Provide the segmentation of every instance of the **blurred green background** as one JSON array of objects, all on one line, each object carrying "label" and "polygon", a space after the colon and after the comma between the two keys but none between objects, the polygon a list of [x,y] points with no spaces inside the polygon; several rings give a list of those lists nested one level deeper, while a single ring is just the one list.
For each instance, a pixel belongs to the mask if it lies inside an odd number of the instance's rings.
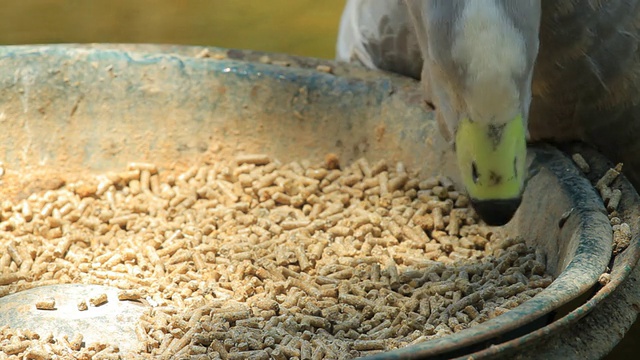
[{"label": "blurred green background", "polygon": [[2,0],[2,10],[0,14],[0,44],[69,43],[108,42],[141,43],[162,43],[215,46],[289,53],[299,55],[326,58],[333,58],[339,20],[345,0]]}]

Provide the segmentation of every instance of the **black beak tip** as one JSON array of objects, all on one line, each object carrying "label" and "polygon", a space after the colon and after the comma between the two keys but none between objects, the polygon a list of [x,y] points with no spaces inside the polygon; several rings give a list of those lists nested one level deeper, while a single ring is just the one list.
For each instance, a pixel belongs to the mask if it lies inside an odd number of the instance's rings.
[{"label": "black beak tip", "polygon": [[490,226],[500,226],[504,225],[510,221],[521,204],[522,198],[518,197],[519,198],[507,199],[483,200],[471,199],[472,206],[481,219],[486,222]]}]

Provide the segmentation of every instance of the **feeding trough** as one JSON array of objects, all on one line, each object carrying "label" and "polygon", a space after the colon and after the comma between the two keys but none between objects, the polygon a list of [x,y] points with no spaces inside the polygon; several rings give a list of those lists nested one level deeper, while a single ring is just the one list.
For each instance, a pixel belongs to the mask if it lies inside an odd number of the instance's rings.
[{"label": "feeding trough", "polygon": [[[421,105],[420,89],[415,80],[319,60],[235,50],[143,45],[55,45],[2,47],[0,51],[0,112],[1,121],[0,147],[7,176],[18,172],[37,174],[27,179],[4,189],[4,195],[16,203],[73,184],[71,192],[80,193],[71,173],[88,174],[126,169],[130,162],[158,164],[158,168],[178,168],[213,159],[233,159],[240,154],[266,154],[284,163],[303,159],[322,160],[326,154],[335,154],[342,166],[364,159],[397,161],[425,176],[456,173],[452,155],[439,136],[432,112]],[[612,260],[612,228],[604,204],[591,182],[563,151],[544,145],[530,147],[531,176],[522,205],[512,222],[502,230],[506,237],[522,237],[528,247],[536,250],[554,281],[533,297],[502,314],[458,332],[379,353],[361,352],[374,358],[450,358],[460,356],[490,358],[516,352],[525,357],[545,352],[559,356],[576,344],[553,342],[565,334],[595,334],[598,328],[587,323],[591,317],[604,316],[617,306],[616,297],[628,296],[624,285],[638,258],[637,227],[638,194],[621,175],[613,185],[624,193],[617,216],[629,225],[633,237],[630,246]],[[57,295],[76,303],[89,286],[106,286],[123,279],[99,272],[120,265],[135,277],[135,266],[143,267],[135,253],[121,253],[125,259],[98,256],[67,276],[37,281],[41,273],[20,273],[23,278],[0,287],[0,325],[22,328],[37,331],[33,293]],[[141,350],[140,333],[151,334],[152,330],[136,323],[137,319],[152,314],[155,307],[164,308],[152,297],[140,297],[138,305],[119,310],[112,288],[103,290],[111,294],[114,320],[103,312],[93,317],[96,326],[78,325],[70,315],[53,316],[60,325],[60,335],[72,338],[74,331],[84,332],[85,346],[96,338],[113,339],[121,352],[133,354]],[[616,335],[602,339],[589,354],[605,355],[617,342],[636,314],[628,308],[627,320],[610,325],[617,328]],[[611,165],[590,149],[576,147],[567,151],[582,153],[592,167],[591,178],[603,174]],[[207,314],[211,321],[224,298],[234,298],[234,289],[212,290]],[[174,334],[181,349],[196,342],[196,320]],[[229,355],[251,350],[229,344],[230,349],[216,349],[217,339],[200,340],[198,351],[229,351]],[[16,233],[22,224],[3,228],[14,236],[0,239],[0,248],[21,247]],[[190,295],[224,280],[214,279],[198,283],[178,300],[187,306]],[[110,217],[105,232],[130,229],[129,217],[119,222]],[[84,274],[104,275],[105,284],[83,284]],[[109,244],[86,239],[86,248],[107,249]],[[19,271],[20,265],[9,266],[16,258],[9,257],[3,275]],[[45,179],[52,172],[66,181],[51,186]],[[597,281],[610,266],[612,280],[603,286]],[[189,271],[174,273],[170,264],[163,264],[167,275],[188,277]],[[270,344],[257,355],[272,356],[279,344]],[[35,245],[29,256],[38,264],[43,251]],[[50,262],[72,261],[54,252]],[[130,171],[155,175],[154,171],[133,167]],[[158,241],[156,251],[174,256]],[[86,314],[93,314],[101,308],[89,306]],[[58,288],[55,280],[75,286]],[[318,287],[331,293],[330,282]],[[25,214],[24,204],[11,209]],[[108,183],[117,188],[123,177]],[[60,225],[60,239],[65,238],[64,225]],[[134,192],[129,184],[124,196]],[[88,197],[99,198],[98,189]],[[264,322],[254,326],[258,334]],[[207,332],[207,328],[198,328],[199,335]],[[191,266],[201,260],[189,258]],[[295,262],[291,270],[304,267]],[[311,335],[318,327],[307,327]],[[297,277],[286,270],[284,276]],[[161,350],[172,350],[170,343]]]}]

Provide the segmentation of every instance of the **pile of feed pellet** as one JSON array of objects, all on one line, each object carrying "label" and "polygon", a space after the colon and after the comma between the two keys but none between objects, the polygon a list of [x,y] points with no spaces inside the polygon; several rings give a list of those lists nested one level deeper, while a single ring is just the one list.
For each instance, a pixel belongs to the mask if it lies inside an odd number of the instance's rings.
[{"label": "pile of feed pellet", "polygon": [[[443,177],[421,179],[401,164],[370,163],[362,159],[340,169],[338,158],[329,155],[320,165],[304,161],[282,164],[264,155],[244,155],[227,162],[204,163],[182,171],[159,170],[154,164],[132,163],[122,172],[87,176],[79,180],[55,183],[55,189],[36,191],[22,199],[5,200],[0,207],[0,296],[37,286],[62,283],[104,284],[123,289],[123,299],[139,299],[150,306],[135,330],[141,343],[138,353],[140,357],[183,356],[206,359],[346,359],[384,351],[451,334],[493,318],[531,298],[552,282],[551,276],[545,275],[544,256],[525,245],[523,239],[505,238],[479,223],[465,196],[455,190],[451,181]],[[118,357],[117,344],[84,344],[71,347],[73,339],[56,339],[48,335],[5,328],[0,328],[0,353],[38,358],[38,354],[53,353],[82,359]]]},{"label": "pile of feed pellet", "polygon": [[[613,256],[617,256],[629,247],[633,238],[633,234],[630,225],[622,220],[618,211],[618,207],[623,196],[622,190],[618,188],[612,187],[614,182],[622,172],[623,163],[618,163],[613,168],[609,168],[601,177],[591,183],[600,195],[604,203],[613,232]],[[580,153],[573,153],[571,156],[573,161],[583,174],[588,175],[591,171],[590,166]],[[598,280],[601,285],[607,285],[611,279],[611,270],[608,266],[606,271],[600,276]]]}]

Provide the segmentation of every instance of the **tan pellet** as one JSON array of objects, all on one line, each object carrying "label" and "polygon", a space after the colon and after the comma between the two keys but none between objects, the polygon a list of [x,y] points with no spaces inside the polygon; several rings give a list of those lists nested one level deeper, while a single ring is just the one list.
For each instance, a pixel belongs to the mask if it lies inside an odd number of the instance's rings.
[{"label": "tan pellet", "polygon": [[612,227],[614,231],[613,236],[614,254],[618,254],[628,247],[632,239],[632,234],[630,226],[626,222],[623,222]]},{"label": "tan pellet", "polygon": [[168,243],[168,246],[164,246],[156,251],[154,251],[158,257],[163,257],[167,255],[171,256],[172,255],[179,249],[183,248],[185,242],[181,241],[177,240],[178,241],[172,241],[178,236],[179,232],[176,232],[170,237],[165,241]]},{"label": "tan pellet", "polygon": [[578,153],[574,153],[573,155],[572,153],[572,159],[574,162],[583,173],[589,173],[590,171],[590,167],[582,155]]},{"label": "tan pellet", "polygon": [[29,347],[31,343],[31,341],[25,340],[26,341],[21,341],[17,343],[9,344],[5,346],[3,346],[2,351],[8,355],[13,355],[21,353]]},{"label": "tan pellet", "polygon": [[35,305],[36,309],[41,310],[55,310],[56,306],[56,302],[54,298],[49,298],[47,299],[41,300],[37,302],[36,303]]},{"label": "tan pellet", "polygon": [[133,221],[136,219],[137,215],[135,214],[127,214],[129,215],[124,215],[116,217],[114,217],[108,220],[109,224],[113,225],[117,225],[121,227],[125,227],[126,226],[128,222]]},{"label": "tan pellet", "polygon": [[400,189],[404,187],[404,186],[407,182],[409,178],[407,174],[405,173],[401,173],[390,180],[389,179],[388,186],[388,191],[393,192]]},{"label": "tan pellet", "polygon": [[269,156],[265,154],[246,154],[244,155],[240,155],[236,157],[236,162],[239,164],[246,164],[265,165],[271,162],[270,156]]},{"label": "tan pellet", "polygon": [[25,354],[24,357],[25,359],[36,360],[46,360],[50,358],[50,353],[44,349],[39,346],[35,347],[31,346]]},{"label": "tan pellet", "polygon": [[610,212],[617,210],[620,201],[622,197],[622,193],[621,190],[617,189],[613,189],[610,194],[608,198],[607,206],[607,210]]},{"label": "tan pellet", "polygon": [[11,262],[12,264],[12,259],[10,255],[6,252],[4,252],[0,258],[0,272],[10,271],[9,269]]},{"label": "tan pellet", "polygon": [[317,71],[329,74],[332,74],[333,72],[333,70],[331,66],[320,64],[322,65],[317,65],[316,68]]},{"label": "tan pellet", "polygon": [[156,165],[151,163],[133,162],[131,162],[127,164],[127,169],[130,170],[148,171],[150,174],[155,174],[159,171]]},{"label": "tan pellet", "polygon": [[611,274],[609,273],[604,273],[599,276],[598,281],[602,286],[606,286],[611,280]]},{"label": "tan pellet", "polygon": [[12,260],[16,263],[17,266],[20,266],[22,264],[23,260],[16,247],[16,245],[14,241],[12,241],[7,244],[6,249],[7,253],[11,256]]},{"label": "tan pellet", "polygon": [[379,159],[371,168],[371,172],[372,176],[375,176],[382,172],[387,170],[388,166],[386,160],[382,159]]},{"label": "tan pellet", "polygon": [[604,187],[609,187],[617,177],[618,177],[622,170],[622,164],[617,164],[615,168],[611,168],[607,170],[607,171],[597,182],[595,186],[598,190]]},{"label": "tan pellet", "polygon": [[151,175],[150,171],[146,170],[142,170],[140,176],[140,190],[144,192],[150,192],[151,190]]},{"label": "tan pellet", "polygon": [[131,289],[129,290],[123,290],[118,292],[118,300],[122,301],[129,300],[138,300],[142,298],[143,294],[142,290],[138,289]]},{"label": "tan pellet", "polygon": [[443,216],[443,212],[441,207],[436,207],[432,209],[432,213],[433,225],[434,229],[443,230],[445,227]]},{"label": "tan pellet", "polygon": [[299,279],[293,278],[291,278],[287,281],[289,281],[290,285],[294,286],[302,290],[309,295],[317,298],[321,296],[320,288],[314,287],[311,283],[303,281]]},{"label": "tan pellet", "polygon": [[120,182],[123,184],[128,184],[130,181],[135,180],[139,180],[140,174],[140,170],[138,169],[132,169],[134,170],[129,170],[120,172],[116,174],[112,180],[115,184],[115,182]]},{"label": "tan pellet", "polygon": [[385,348],[385,341],[383,340],[356,340],[353,345],[353,349],[361,351],[374,350],[384,350]]},{"label": "tan pellet", "polygon": [[89,303],[94,306],[97,307],[104,304],[108,302],[108,299],[106,294],[104,293],[99,294],[99,295],[92,297],[89,298]]},{"label": "tan pellet", "polygon": [[24,279],[28,276],[23,273],[11,272],[13,273],[0,274],[0,286],[9,285]]},{"label": "tan pellet", "polygon": [[83,337],[82,333],[76,332],[72,337],[69,343],[71,349],[77,351],[81,349],[83,342]]},{"label": "tan pellet", "polygon": [[302,271],[306,271],[312,266],[303,247],[295,247],[294,251],[298,260],[298,263]]},{"label": "tan pellet", "polygon": [[[130,163],[125,171],[100,175],[13,203],[7,200],[2,207],[5,230],[12,233],[0,247],[7,250],[0,258],[0,283],[16,288],[36,284],[32,277],[53,283],[77,281],[115,285],[121,288],[117,299],[147,302],[154,307],[136,327],[141,357],[165,356],[204,358],[208,350],[213,358],[332,358],[371,354],[413,342],[444,336],[494,317],[537,294],[554,279],[544,274],[544,259],[516,239],[500,237],[476,224],[464,195],[457,192],[448,178],[418,179],[404,164],[360,159],[351,165],[331,155],[320,165],[305,160],[284,165],[264,154],[239,156],[228,162],[212,162],[162,174],[154,163]],[[68,345],[73,354],[90,351],[106,358],[117,355],[117,348],[106,345],[79,347]],[[614,222],[618,243],[623,245],[628,229]],[[26,225],[34,232],[25,237],[16,230]],[[101,299],[87,299],[94,307],[107,301],[106,295]],[[78,311],[87,310],[87,301],[79,302]],[[608,204],[616,198],[609,186]],[[508,297],[498,305],[497,296]]]}]

